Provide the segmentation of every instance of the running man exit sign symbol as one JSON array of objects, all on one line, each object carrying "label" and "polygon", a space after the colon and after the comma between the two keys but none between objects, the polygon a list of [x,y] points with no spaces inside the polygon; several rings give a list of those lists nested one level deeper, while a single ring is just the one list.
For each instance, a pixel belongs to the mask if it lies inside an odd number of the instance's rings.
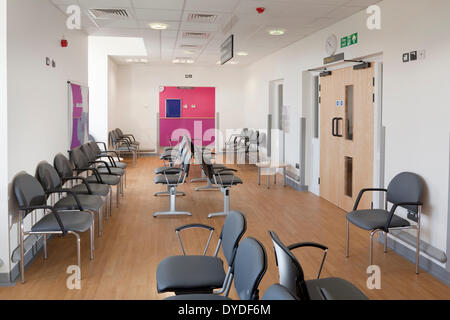
[{"label": "running man exit sign symbol", "polygon": [[358,43],[358,33],[354,33],[354,34],[341,38],[341,48],[344,48]]}]

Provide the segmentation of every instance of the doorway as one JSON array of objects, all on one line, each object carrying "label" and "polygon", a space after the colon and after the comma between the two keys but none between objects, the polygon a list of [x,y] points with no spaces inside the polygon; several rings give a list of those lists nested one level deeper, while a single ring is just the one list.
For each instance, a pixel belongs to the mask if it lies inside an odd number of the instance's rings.
[{"label": "doorway", "polygon": [[[343,68],[324,74],[320,79],[320,196],[346,211],[351,211],[360,189],[374,186],[374,120],[375,114],[374,101],[375,76],[374,63]],[[368,193],[361,201],[361,208],[370,208],[372,204],[372,197]]]}]

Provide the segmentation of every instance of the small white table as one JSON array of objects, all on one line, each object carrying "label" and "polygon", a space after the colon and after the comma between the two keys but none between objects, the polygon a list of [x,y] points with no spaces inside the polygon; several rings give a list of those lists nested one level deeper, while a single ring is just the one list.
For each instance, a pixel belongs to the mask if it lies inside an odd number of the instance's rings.
[{"label": "small white table", "polygon": [[[271,174],[267,174],[267,187],[269,190],[270,186],[270,175],[274,175],[274,183],[276,184],[277,169],[283,169],[283,174],[284,178],[283,185],[285,188],[287,184],[287,180],[286,169],[289,165],[282,163],[264,162],[260,162],[255,165],[258,167],[258,185],[262,184],[261,183],[261,171],[262,169],[266,169],[271,172],[269,173]],[[273,174],[272,172],[273,169]]]}]

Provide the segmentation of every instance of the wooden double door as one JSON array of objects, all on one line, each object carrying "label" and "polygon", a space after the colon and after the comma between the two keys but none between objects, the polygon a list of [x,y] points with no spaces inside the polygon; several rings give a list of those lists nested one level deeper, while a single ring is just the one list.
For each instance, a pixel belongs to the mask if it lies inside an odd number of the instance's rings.
[{"label": "wooden double door", "polygon": [[[320,77],[320,196],[348,212],[352,209],[359,192],[363,188],[373,187],[374,129],[374,67],[373,64],[362,67],[350,67],[332,71],[331,75]],[[360,208],[370,208],[372,200],[371,193],[366,193],[360,204]]]}]

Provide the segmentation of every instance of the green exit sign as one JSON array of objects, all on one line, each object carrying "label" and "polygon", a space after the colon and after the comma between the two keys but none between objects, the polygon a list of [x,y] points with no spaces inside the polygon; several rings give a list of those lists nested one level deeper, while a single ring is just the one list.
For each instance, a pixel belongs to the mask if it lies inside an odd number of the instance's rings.
[{"label": "green exit sign", "polygon": [[354,33],[354,34],[341,38],[341,48],[344,48],[358,43],[358,33]]}]

